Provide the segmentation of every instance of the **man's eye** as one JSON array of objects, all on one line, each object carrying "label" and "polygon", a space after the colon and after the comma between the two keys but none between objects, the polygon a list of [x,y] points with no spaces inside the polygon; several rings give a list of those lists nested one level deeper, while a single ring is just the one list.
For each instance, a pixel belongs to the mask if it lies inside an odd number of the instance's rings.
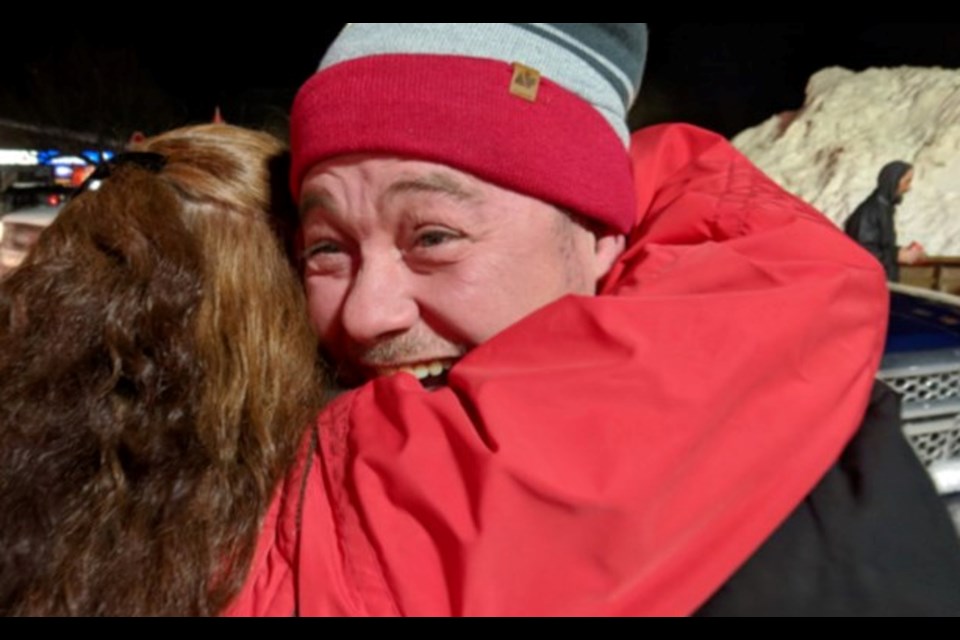
[{"label": "man's eye", "polygon": [[430,248],[435,247],[460,239],[460,235],[454,232],[448,230],[433,229],[422,231],[417,235],[415,244],[417,248]]},{"label": "man's eye", "polygon": [[306,247],[302,255],[302,262],[306,275],[330,275],[346,273],[351,266],[351,257],[346,247],[337,241],[325,240],[312,243]]},{"label": "man's eye", "polygon": [[308,259],[321,256],[325,256],[341,254],[344,251],[341,245],[332,241],[321,241],[308,246],[303,253],[303,258]]}]

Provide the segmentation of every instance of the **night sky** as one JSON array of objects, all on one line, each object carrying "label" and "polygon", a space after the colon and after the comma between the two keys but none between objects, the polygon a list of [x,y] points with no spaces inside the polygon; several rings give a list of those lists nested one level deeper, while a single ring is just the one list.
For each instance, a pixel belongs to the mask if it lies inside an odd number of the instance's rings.
[{"label": "night sky", "polygon": [[[28,32],[0,37],[0,119],[59,126],[123,137],[138,129],[149,133],[184,124],[209,120],[218,104],[229,122],[282,131],[287,110],[298,86],[314,71],[325,48],[344,23],[302,23],[288,18],[282,26],[244,32],[239,29],[182,26],[161,31],[142,28],[110,32],[61,24],[39,33]],[[853,25],[812,23],[651,23],[651,45],[646,81],[633,122],[640,125],[680,119],[732,135],[778,112],[801,106],[806,82],[813,72],[833,64],[853,68],[907,65],[960,67],[960,23],[860,23]]]}]

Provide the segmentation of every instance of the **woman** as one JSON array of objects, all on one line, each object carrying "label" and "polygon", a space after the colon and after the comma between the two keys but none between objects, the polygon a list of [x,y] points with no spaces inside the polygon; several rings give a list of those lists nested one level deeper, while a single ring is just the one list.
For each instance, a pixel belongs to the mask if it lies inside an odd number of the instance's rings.
[{"label": "woman", "polygon": [[96,174],[45,233],[22,267],[0,282],[0,615],[207,615],[219,613],[242,585],[264,512],[318,403],[315,347],[299,285],[271,226],[289,222],[293,211],[281,201],[283,178],[272,171],[282,158],[282,145],[266,135],[219,124],[178,130],[149,140]]}]

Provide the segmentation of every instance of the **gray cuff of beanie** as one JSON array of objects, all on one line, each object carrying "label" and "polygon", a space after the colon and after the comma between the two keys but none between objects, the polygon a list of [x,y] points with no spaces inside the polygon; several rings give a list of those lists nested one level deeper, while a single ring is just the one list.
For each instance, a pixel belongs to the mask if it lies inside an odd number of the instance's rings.
[{"label": "gray cuff of beanie", "polygon": [[545,77],[578,95],[597,109],[627,145],[629,140],[629,131],[626,122],[627,115],[639,92],[645,64],[648,38],[646,23],[350,23],[333,44],[321,63],[321,70],[339,63],[367,56],[394,54],[450,55],[499,60],[509,64],[518,62],[537,70]]}]

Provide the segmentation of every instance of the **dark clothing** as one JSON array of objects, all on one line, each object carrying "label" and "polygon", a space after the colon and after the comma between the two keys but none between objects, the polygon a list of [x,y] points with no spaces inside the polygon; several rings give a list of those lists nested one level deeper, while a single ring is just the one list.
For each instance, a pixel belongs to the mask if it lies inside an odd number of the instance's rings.
[{"label": "dark clothing", "polygon": [[847,220],[844,226],[845,232],[879,260],[885,269],[889,281],[895,282],[899,281],[898,247],[894,218],[896,207],[903,199],[898,193],[900,180],[912,169],[911,165],[901,162],[893,162],[884,167],[879,176],[877,189],[861,204]]},{"label": "dark clothing", "polygon": [[862,428],[824,479],[762,548],[697,614],[703,616],[960,616],[960,539],[933,485],[900,431],[898,398],[888,387],[878,382]]}]

